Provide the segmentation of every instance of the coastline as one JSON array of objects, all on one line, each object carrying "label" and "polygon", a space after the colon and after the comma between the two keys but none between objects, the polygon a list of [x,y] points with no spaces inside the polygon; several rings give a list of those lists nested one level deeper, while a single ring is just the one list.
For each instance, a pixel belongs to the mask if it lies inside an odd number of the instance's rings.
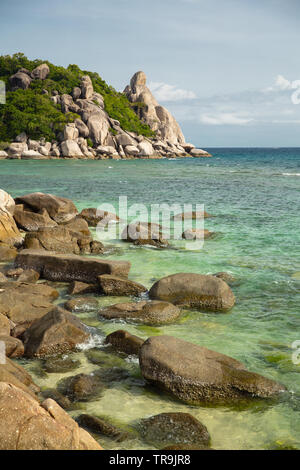
[{"label": "coastline", "polygon": [[[295,373],[285,373],[279,374],[280,370],[263,361],[257,364],[255,359],[258,353],[268,357],[277,354],[275,346],[270,345],[273,334],[269,333],[269,328],[255,329],[254,325],[262,321],[255,317],[255,310],[264,308],[265,298],[263,294],[267,287],[266,282],[271,282],[268,289],[272,289],[272,280],[280,283],[280,296],[285,292],[283,283],[286,278],[291,280],[290,265],[282,272],[272,269],[272,277],[266,266],[265,271],[266,281],[261,276],[261,270],[255,264],[251,269],[250,265],[255,263],[253,256],[244,243],[243,227],[251,211],[244,214],[242,210],[239,214],[240,224],[238,218],[234,218],[236,229],[234,233],[235,247],[230,250],[230,233],[226,234],[226,228],[234,216],[229,206],[220,211],[216,204],[218,196],[214,200],[210,200],[208,208],[216,217],[206,220],[207,227],[211,230],[225,233],[225,237],[219,236],[206,241],[204,254],[197,255],[184,250],[178,246],[177,250],[163,250],[146,247],[135,248],[129,243],[120,242],[114,245],[125,253],[115,251],[108,255],[99,255],[99,259],[125,261],[129,259],[132,265],[129,274],[129,279],[151,289],[154,283],[153,278],[161,279],[165,276],[184,270],[185,262],[191,268],[185,269],[191,272],[214,273],[223,269],[231,271],[238,282],[231,287],[237,299],[237,305],[229,312],[225,314],[206,313],[187,309],[181,319],[167,325],[147,326],[131,320],[120,320],[98,319],[97,313],[93,310],[86,311],[80,310],[72,313],[85,324],[99,328],[103,332],[94,340],[103,341],[105,337],[121,328],[136,336],[145,340],[150,336],[161,335],[167,335],[183,339],[189,343],[203,345],[210,350],[220,352],[243,362],[243,356],[252,362],[249,369],[284,383],[290,387],[291,380]],[[121,367],[127,371],[124,376],[118,376],[112,386],[105,388],[101,398],[93,398],[89,401],[84,401],[86,408],[84,413],[97,416],[106,414],[113,404],[116,421],[107,421],[124,431],[128,422],[132,431],[132,423],[146,415],[156,415],[163,411],[184,412],[189,408],[156,391],[154,402],[144,381],[135,384],[134,378],[139,372],[138,360],[128,361],[120,353],[109,352],[106,345],[102,350],[101,341],[94,349],[89,347],[78,352],[71,352],[67,355],[73,360],[81,362],[81,366],[66,373],[49,371],[45,377],[44,363],[50,371],[50,362],[45,358],[25,360],[26,369],[32,373],[35,383],[42,387],[55,388],[58,380],[80,374],[89,374],[103,368],[103,363],[108,364],[104,368]],[[244,432],[239,426],[239,413],[227,403],[224,412],[218,411],[218,407],[213,407],[209,414],[202,406],[193,407],[193,415],[206,426],[211,436],[213,448],[231,448],[230,438],[222,439],[221,424],[229,413],[232,421],[231,437],[236,436],[236,446],[240,448],[246,445],[237,435],[245,436],[245,432],[250,440],[251,446],[266,446],[266,442],[251,434],[252,426],[258,426],[261,434],[262,421],[248,414],[243,422]],[[237,177],[240,185],[249,184],[249,192],[253,183],[251,175],[255,167],[253,163],[249,181],[243,178],[243,166],[239,177],[238,166],[233,167],[224,163],[218,171],[219,162],[218,158],[211,160],[212,168],[197,164],[195,160],[189,159],[188,165],[185,169],[185,176],[193,177],[196,186],[200,174],[204,185],[205,180],[209,186],[212,177],[229,178],[237,184]],[[137,438],[119,443],[110,437],[97,435],[97,439],[104,448],[154,448],[142,439]],[[112,297],[89,293],[78,295],[87,297],[91,300],[96,297],[100,303],[99,308],[106,309],[115,303],[129,301],[130,297]],[[72,174],[67,173],[69,166],[65,165],[66,173],[59,175],[58,187],[66,177],[64,187],[67,195],[68,181],[72,181],[77,192],[81,169],[75,167]],[[109,177],[108,188],[114,179],[121,186],[120,181],[129,178],[128,172],[119,175],[116,165],[115,172],[110,170],[100,179],[99,184]],[[263,411],[262,416],[266,433],[275,439],[276,433],[271,431],[275,425],[267,411]],[[69,294],[64,294],[64,287],[57,284],[55,288],[62,289],[59,299],[61,305],[77,297]],[[261,291],[261,304],[257,304],[257,296],[253,306],[249,304],[247,293],[248,288],[259,297]],[[269,172],[264,181],[278,192],[278,177],[271,179]],[[89,207],[86,200],[96,200],[96,196],[91,195],[88,199],[80,198],[79,210]],[[178,178],[182,167],[179,160],[165,163],[170,169],[179,167]],[[292,188],[294,178],[282,177],[282,185],[286,188],[287,181]],[[264,257],[265,246],[256,245],[256,252],[260,257]],[[77,420],[84,411],[74,410],[69,413]],[[286,344],[287,340],[283,334],[277,333],[278,341]],[[254,241],[259,234],[259,227],[253,235],[249,232],[250,240]],[[280,313],[274,310],[272,328],[276,325],[276,319]],[[139,191],[145,192],[146,188],[143,179],[139,185]],[[52,176],[47,173],[46,181],[53,187]],[[234,192],[227,194],[234,208]],[[157,175],[161,172],[158,160],[154,167]],[[290,417],[288,401],[283,410]],[[273,413],[275,417],[280,408],[274,404]],[[266,347],[271,348],[270,353],[263,348],[263,342],[267,342]],[[53,281],[46,281],[41,277],[37,285]],[[138,181],[138,174],[133,173],[131,179]],[[265,170],[257,169],[256,173],[263,175]],[[19,184],[18,195],[22,195],[22,188]],[[274,290],[274,303],[279,301]],[[154,202],[156,184],[152,190]],[[283,431],[280,436],[288,436],[288,432]],[[207,201],[209,193],[205,193],[204,197]],[[268,264],[272,263],[271,252]],[[94,228],[90,228],[94,239]],[[144,197],[150,198],[148,191]],[[297,279],[288,282],[297,283]],[[250,317],[246,314],[250,308]],[[262,214],[264,221],[267,215]],[[74,177],[78,170],[78,178]],[[145,160],[142,165],[148,165]],[[222,176],[227,167],[227,173]],[[103,242],[106,246],[109,241]],[[285,208],[283,199],[281,203]],[[275,211],[274,218],[278,216]]]}]

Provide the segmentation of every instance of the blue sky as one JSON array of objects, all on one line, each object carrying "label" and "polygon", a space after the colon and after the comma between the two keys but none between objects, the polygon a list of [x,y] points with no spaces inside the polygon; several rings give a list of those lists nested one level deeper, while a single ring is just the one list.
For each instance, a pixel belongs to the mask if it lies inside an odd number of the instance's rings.
[{"label": "blue sky", "polygon": [[30,58],[45,58],[56,64],[65,65],[75,63],[84,69],[96,71],[110,84],[122,91],[136,70],[142,70],[147,74],[149,86],[158,100],[173,113],[181,125],[187,140],[203,147],[226,146],[300,146],[300,107],[297,92],[300,88],[299,48],[300,42],[300,4],[299,0],[75,0],[0,0],[0,54],[23,52]]}]

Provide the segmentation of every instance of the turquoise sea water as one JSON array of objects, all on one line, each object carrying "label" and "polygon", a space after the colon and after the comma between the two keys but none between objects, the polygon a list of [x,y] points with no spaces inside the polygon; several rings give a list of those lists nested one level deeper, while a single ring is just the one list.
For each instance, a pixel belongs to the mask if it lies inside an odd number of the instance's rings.
[{"label": "turquoise sea water", "polygon": [[[135,426],[140,418],[165,411],[188,411],[205,424],[212,435],[212,446],[217,449],[257,449],[291,445],[300,448],[300,366],[292,363],[292,342],[300,340],[299,207],[300,170],[300,149],[209,149],[214,158],[200,159],[108,161],[0,161],[0,187],[15,196],[35,191],[47,192],[71,198],[80,210],[85,207],[94,207],[104,202],[117,204],[119,196],[128,196],[128,204],[143,203],[148,206],[154,203],[204,203],[206,211],[216,216],[205,220],[205,227],[217,233],[217,237],[206,241],[202,250],[186,250],[180,242],[173,242],[175,249],[162,250],[135,247],[119,241],[106,239],[122,249],[110,257],[132,261],[130,277],[150,287],[155,279],[178,272],[214,273],[220,271],[230,272],[237,280],[232,288],[236,297],[236,306],[227,314],[216,314],[186,310],[178,323],[157,328],[152,328],[118,322],[101,321],[93,314],[80,316],[106,334],[122,327],[145,338],[153,334],[170,334],[232,356],[244,362],[248,368],[285,384],[289,393],[273,404],[258,404],[240,409],[229,407],[199,407],[187,406],[146,387],[138,374],[138,366],[135,361],[119,359],[132,375],[132,379],[112,385],[101,398],[85,405],[88,412],[108,416],[120,425]],[[138,437],[120,444],[101,438],[100,442],[107,448],[148,448]],[[37,373],[36,380],[42,386],[53,386],[62,375],[54,374],[42,377]],[[76,354],[82,362],[79,372],[92,370],[98,367],[87,362],[84,351]],[[119,298],[99,298],[99,306],[116,303]],[[28,368],[34,369],[31,363]]]}]

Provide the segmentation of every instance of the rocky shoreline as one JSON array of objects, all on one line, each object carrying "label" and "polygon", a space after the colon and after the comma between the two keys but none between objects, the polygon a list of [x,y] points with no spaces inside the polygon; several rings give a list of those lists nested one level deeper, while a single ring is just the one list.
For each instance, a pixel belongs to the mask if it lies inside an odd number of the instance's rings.
[{"label": "rocky shoreline", "polygon": [[[177,122],[167,109],[159,105],[146,85],[146,75],[140,71],[133,76],[129,85],[125,88],[124,93],[141,122],[146,124],[153,134],[153,138],[124,130],[118,120],[111,118],[105,109],[104,99],[100,93],[95,92],[92,81],[89,75],[82,75],[78,86],[74,87],[71,94],[61,94],[56,90],[49,91],[45,87],[41,93],[49,97],[54,106],[60,109],[64,115],[77,117],[71,122],[67,123],[61,131],[57,132],[55,140],[49,141],[44,137],[34,140],[24,131],[15,137],[13,141],[0,151],[0,159],[30,159],[43,160],[63,158],[68,159],[124,159],[147,158],[151,159],[185,157],[211,157],[209,153],[201,149],[197,149],[193,144],[187,143]],[[50,72],[49,66],[45,62],[31,71],[23,68],[9,78],[12,93],[21,90],[27,90],[37,81],[45,82]]]},{"label": "rocky shoreline", "polygon": [[[71,200],[48,194],[38,193],[27,194],[15,199],[1,189],[0,194],[0,343],[5,345],[5,360],[0,363],[0,449],[86,449],[101,450],[101,439],[105,436],[120,442],[131,437],[123,430],[95,415],[82,413],[74,421],[67,412],[101,395],[111,382],[126,380],[129,374],[123,367],[115,367],[114,357],[137,356],[143,384],[151,384],[156,393],[165,393],[171,398],[192,405],[228,405],[238,402],[249,403],[258,399],[275,399],[286,390],[284,386],[270,379],[250,371],[240,362],[228,356],[171,336],[151,336],[145,341],[123,329],[115,331],[105,338],[105,346],[87,350],[87,359],[96,366],[92,373],[75,373],[58,384],[57,388],[44,390],[37,386],[28,372],[15,361],[21,358],[28,360],[41,359],[46,372],[75,371],[77,364],[67,356],[82,345],[89,343],[95,334],[95,329],[89,327],[75,315],[80,312],[93,312],[101,318],[139,323],[150,325],[176,323],[186,307],[212,314],[227,312],[235,305],[235,297],[230,286],[232,279],[225,273],[210,275],[186,273],[174,273],[155,282],[149,291],[145,286],[129,279],[131,262],[101,258],[106,251],[105,245],[93,239],[90,229],[106,217],[106,213],[96,215],[95,208],[86,208],[80,214]],[[205,425],[189,414],[179,413],[163,413],[141,420],[137,430],[139,437],[153,447],[167,449],[208,449],[214,442]],[[99,308],[98,302],[99,296],[121,296],[127,297],[128,301]],[[138,226],[142,239],[133,241],[128,235],[127,243],[149,244],[149,227],[142,223]],[[59,304],[61,286],[67,286],[69,299]],[[158,247],[165,243],[158,226],[156,237],[151,241]]]}]

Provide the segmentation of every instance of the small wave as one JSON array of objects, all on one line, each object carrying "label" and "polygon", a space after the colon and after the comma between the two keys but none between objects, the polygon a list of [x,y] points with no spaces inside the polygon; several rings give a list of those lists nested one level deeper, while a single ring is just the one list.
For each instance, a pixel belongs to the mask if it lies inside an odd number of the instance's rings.
[{"label": "small wave", "polygon": [[[87,341],[83,343],[77,345],[77,349],[81,351],[86,351],[90,349],[104,346],[104,337],[99,335],[100,334],[91,334]],[[92,329],[93,328],[89,329],[92,330]]]},{"label": "small wave", "polygon": [[287,176],[300,176],[300,173],[282,173],[282,175]]}]

